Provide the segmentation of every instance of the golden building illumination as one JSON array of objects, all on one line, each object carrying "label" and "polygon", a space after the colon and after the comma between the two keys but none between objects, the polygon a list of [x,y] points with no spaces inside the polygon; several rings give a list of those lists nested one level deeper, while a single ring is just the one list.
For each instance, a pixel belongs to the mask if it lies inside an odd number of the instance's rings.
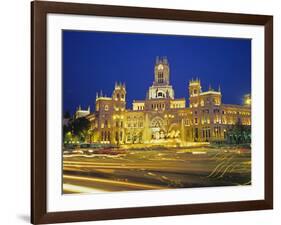
[{"label": "golden building illumination", "polygon": [[101,93],[96,96],[95,108],[94,112],[86,116],[90,121],[93,135],[91,142],[98,143],[125,144],[148,143],[150,144],[157,143],[175,143],[180,145],[184,145],[191,142],[198,142],[221,141],[225,139],[227,130],[236,123],[249,126],[251,125],[251,109],[250,105],[251,101],[250,95],[245,96],[243,105],[223,104],[221,89],[215,90],[210,87],[207,91],[202,91],[201,83],[199,79],[191,79],[187,88],[187,93],[189,96],[189,106],[187,106],[185,97],[176,99],[173,87],[170,83],[170,69],[168,61],[166,57],[161,58],[157,57],[154,69],[154,79],[153,84],[149,87],[144,100],[133,100],[132,109],[126,108],[126,87],[124,83],[116,83],[111,97],[106,96]]},{"label": "golden building illumination", "polygon": [[243,97],[243,104],[246,106],[251,106],[251,95],[249,94],[245,94]]}]

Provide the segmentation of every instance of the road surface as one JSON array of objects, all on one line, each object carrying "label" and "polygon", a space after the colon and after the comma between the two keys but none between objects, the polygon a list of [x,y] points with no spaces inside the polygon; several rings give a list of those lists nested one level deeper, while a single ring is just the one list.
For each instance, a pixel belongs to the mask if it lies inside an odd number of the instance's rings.
[{"label": "road surface", "polygon": [[250,150],[244,149],[218,149],[204,148],[182,149],[168,149],[150,150],[137,149],[131,150],[116,150],[112,149],[105,151],[96,151],[90,150],[90,153],[86,150],[73,152],[67,150],[63,157],[63,192],[67,194],[70,193],[90,193],[103,192],[124,191],[147,190],[174,188],[206,187],[215,186],[246,185],[251,184],[251,155]]}]

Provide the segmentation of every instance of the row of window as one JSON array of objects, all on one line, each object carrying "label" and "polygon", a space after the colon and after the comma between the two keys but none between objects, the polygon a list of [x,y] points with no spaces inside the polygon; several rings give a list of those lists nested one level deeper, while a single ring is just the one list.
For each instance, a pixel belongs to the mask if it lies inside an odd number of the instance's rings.
[{"label": "row of window", "polygon": [[133,117],[129,116],[127,117],[127,121],[135,120],[133,121],[138,120],[143,120],[143,117],[141,116],[138,117],[136,116]]},{"label": "row of window", "polygon": [[[101,134],[101,141],[110,141],[111,137],[111,132],[109,131],[102,131]],[[120,132],[116,131],[115,134],[115,140],[116,142],[121,141],[122,141],[123,137],[123,133],[121,130]]]},{"label": "row of window", "polygon": [[[244,125],[251,125],[251,120],[249,119],[234,118],[230,119],[222,118],[223,119],[216,117],[218,118],[214,118],[213,123],[216,124],[234,124],[238,122],[240,122]],[[202,118],[201,120],[201,124],[209,124],[211,123],[210,118]],[[192,125],[192,120],[187,119],[186,121],[185,119],[185,125],[187,126]],[[196,125],[200,122],[200,119],[198,118],[194,118],[193,120],[193,124]]]},{"label": "row of window", "polygon": [[[205,114],[209,114],[210,110],[208,109],[203,109],[202,111],[203,115],[205,112]],[[219,113],[220,111],[220,109],[213,109],[213,113]],[[194,111],[194,114],[197,115],[198,111],[196,111],[198,110]],[[224,114],[224,111],[221,112]]]},{"label": "row of window", "polygon": [[176,104],[171,104],[171,108],[184,108],[182,104],[174,103]]},{"label": "row of window", "polygon": [[137,106],[137,110],[144,110],[144,106]]},{"label": "row of window", "polygon": [[[248,112],[230,111],[226,111],[222,110],[221,113],[224,114],[233,114],[246,115],[250,115],[250,113]],[[202,112],[203,113],[209,114],[210,110],[208,109],[203,109]],[[216,114],[216,113],[220,113],[220,109],[213,109],[213,113]],[[194,114],[197,115],[197,111],[194,111]]]},{"label": "row of window", "polygon": [[[104,120],[103,124],[102,122],[101,124],[101,128],[110,128],[110,123],[109,125],[108,120]],[[115,121],[115,127],[119,128],[123,128],[123,121]]]},{"label": "row of window", "polygon": [[237,111],[239,112],[235,111],[227,111],[222,114],[232,114],[237,115],[235,114],[242,115],[250,116],[252,114],[249,112],[243,112]]},{"label": "row of window", "polygon": [[[127,124],[128,128],[138,128],[136,127],[142,128],[143,126],[143,122],[141,121],[137,121],[133,122],[128,122]],[[124,127],[123,123],[124,125],[123,121],[115,121],[115,127],[118,128],[122,128]],[[110,128],[110,123],[109,125],[108,120],[105,120],[104,123],[101,124],[101,128]]]},{"label": "row of window", "polygon": [[163,103],[158,103],[156,104],[152,104],[151,107],[153,109],[165,109],[165,104]]},{"label": "row of window", "polygon": [[137,123],[129,123],[127,124],[128,128],[138,128],[136,127],[142,128],[143,126],[143,122],[139,122]]},{"label": "row of window", "polygon": [[[165,109],[165,104],[163,103],[159,103],[157,104],[151,104],[151,108],[154,109]],[[183,105],[179,103],[174,103],[176,104],[171,104],[171,108],[184,108],[184,107]],[[144,106],[137,106],[136,109],[139,110],[144,110]]]},{"label": "row of window", "polygon": [[202,137],[205,138],[210,138],[211,136],[211,129],[209,128],[203,128],[202,131]]},{"label": "row of window", "polygon": [[[203,127],[202,130],[202,137],[205,138],[210,138],[211,136],[211,128],[207,127]],[[220,126],[216,126],[218,127],[214,127],[213,132],[213,136],[216,137],[221,137],[222,135],[222,130]],[[224,129],[223,133],[224,139],[226,135],[226,131]]]},{"label": "row of window", "polygon": [[158,83],[163,83],[164,81],[164,79],[163,72],[158,72]]},{"label": "row of window", "polygon": [[101,134],[101,141],[110,141],[110,131],[102,131]]},{"label": "row of window", "polygon": [[[220,105],[220,101],[218,100],[213,100],[214,105]],[[198,107],[198,103],[194,103],[190,105],[192,106],[190,107],[196,107],[194,108]],[[202,107],[205,106],[205,102],[202,100],[200,103],[201,108]],[[210,101],[206,101],[206,105],[210,105]]]}]

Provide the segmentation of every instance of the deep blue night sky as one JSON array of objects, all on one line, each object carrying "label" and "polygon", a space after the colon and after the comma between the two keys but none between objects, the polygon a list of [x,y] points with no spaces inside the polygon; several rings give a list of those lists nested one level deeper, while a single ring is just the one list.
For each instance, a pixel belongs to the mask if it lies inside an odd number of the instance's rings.
[{"label": "deep blue night sky", "polygon": [[160,35],[101,32],[71,31],[65,30],[63,33],[63,106],[64,112],[68,111],[72,113],[79,104],[84,108],[90,105],[92,111],[93,109],[96,93],[101,90],[110,97],[114,87],[115,81],[121,81],[126,83],[127,93],[127,108],[131,108],[133,99],[144,99],[146,92],[153,81],[154,77],[154,65],[156,56],[167,56],[170,66],[170,78],[177,98],[188,97],[188,82],[191,78],[200,77],[203,91],[207,90],[210,83],[213,88],[217,89],[220,83],[222,93],[223,103],[237,104],[241,104],[243,95],[251,92],[251,39],[218,38]]}]

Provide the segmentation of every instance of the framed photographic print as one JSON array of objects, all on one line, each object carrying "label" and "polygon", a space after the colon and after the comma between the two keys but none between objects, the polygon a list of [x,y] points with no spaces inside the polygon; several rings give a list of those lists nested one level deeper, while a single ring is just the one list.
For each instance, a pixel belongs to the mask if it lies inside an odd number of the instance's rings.
[{"label": "framed photographic print", "polygon": [[273,209],[273,16],[162,9],[36,1],[31,3],[32,11],[32,48],[31,97],[32,101],[31,198],[31,219],[33,224],[177,215],[268,209]]}]

